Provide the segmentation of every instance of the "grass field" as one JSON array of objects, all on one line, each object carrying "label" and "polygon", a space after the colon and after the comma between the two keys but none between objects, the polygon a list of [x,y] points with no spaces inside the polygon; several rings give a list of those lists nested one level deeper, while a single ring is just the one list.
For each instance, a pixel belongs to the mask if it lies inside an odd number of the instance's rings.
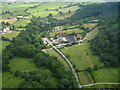
[{"label": "grass field", "polygon": [[72,7],[63,8],[58,10],[61,11],[64,15],[64,13],[68,13],[70,9],[71,12],[74,12],[81,7],[77,6],[70,6]]},{"label": "grass field", "polygon": [[66,71],[69,71],[70,69],[69,65],[67,63],[55,50],[51,49],[52,50],[47,50],[47,53],[53,56],[55,56],[59,59],[57,60],[61,60],[59,61],[62,62],[65,67]]},{"label": "grass field", "polygon": [[8,41],[3,41],[2,39],[2,50],[6,48],[6,46],[7,46],[11,43]]},{"label": "grass field", "polygon": [[42,18],[44,18],[48,16],[50,14],[52,14],[54,16],[60,14],[56,11],[40,11],[38,12],[32,13],[30,14],[37,17],[40,16]]},{"label": "grass field", "polygon": [[96,66],[101,67],[103,64],[99,61],[99,57],[92,54],[92,52],[90,48],[90,44],[84,43],[86,44],[82,44],[75,46],[68,47],[67,49],[61,49],[64,54],[65,52],[66,56],[67,54],[70,55],[70,60],[72,63],[72,64],[76,66],[76,69],[83,70],[84,70],[90,66],[91,66],[91,64],[87,62],[89,61],[86,59],[88,59],[86,53],[88,53],[89,59],[92,63],[94,65],[98,65]]},{"label": "grass field", "polygon": [[89,33],[86,38],[86,40],[90,40],[94,39],[97,35],[99,31],[98,32],[98,27],[96,28]]},{"label": "grass field", "polygon": [[[15,23],[17,20],[18,19],[5,19],[7,20],[2,20],[2,23],[4,21],[5,22],[9,22],[11,24]],[[0,21],[1,23],[1,19]]]},{"label": "grass field", "polygon": [[2,87],[5,88],[17,88],[23,81],[24,80],[18,77],[14,77],[14,75],[9,73],[10,72],[3,72],[2,75]]},{"label": "grass field", "polygon": [[40,69],[36,67],[35,64],[34,65],[32,59],[24,58],[16,57],[11,60],[10,61],[9,65],[13,71],[17,70],[24,71],[29,71],[38,70]]},{"label": "grass field", "polygon": [[86,29],[87,27],[91,30],[93,27],[97,25],[97,23],[87,23],[83,25]]},{"label": "grass field", "polygon": [[83,30],[76,28],[74,29],[70,29],[62,31],[52,32],[48,35],[51,37],[54,37],[55,35],[56,34],[60,34],[58,33],[64,34],[64,33],[68,34],[72,34],[73,32],[78,33],[82,33],[83,31]]},{"label": "grass field", "polygon": [[119,75],[118,68],[101,68],[103,69],[99,69],[95,71],[94,71],[93,75],[94,73],[94,77],[97,82],[116,82],[117,84],[119,76],[117,75]]},{"label": "grass field", "polygon": [[15,26],[16,27],[20,27],[20,24],[23,28],[24,27],[29,23],[32,21],[29,20],[22,19],[18,21],[14,24]]},{"label": "grass field", "polygon": [[30,9],[26,12],[31,13],[39,11],[45,11],[46,9],[50,10],[59,9],[59,7],[64,7],[70,4],[71,3],[45,3],[43,4],[42,2],[41,6],[40,6],[36,8]]},{"label": "grass field", "polygon": [[[11,69],[13,72],[17,70],[21,70],[19,71],[24,72],[33,71],[33,70],[42,72],[43,75],[48,75],[46,77],[48,78],[45,80],[50,80],[52,85],[54,85],[55,88],[56,86],[57,81],[55,77],[53,77],[53,74],[49,69],[41,67],[39,68],[35,66],[37,65],[34,64],[32,59],[28,58],[15,57],[11,60],[10,61],[9,65]],[[3,80],[2,78],[3,82],[2,81],[3,85],[3,88],[17,88],[23,81],[24,80],[18,77],[14,77],[14,75],[9,73],[10,72],[4,72],[3,75]]]},{"label": "grass field", "polygon": [[86,72],[88,71],[84,71],[82,72],[78,72],[77,74],[79,78],[81,84],[84,85],[94,83],[94,82],[90,74],[91,73]]},{"label": "grass field", "polygon": [[20,31],[13,31],[12,34],[4,34],[3,36],[11,40],[13,40],[11,39],[15,37],[18,36],[19,32]]}]

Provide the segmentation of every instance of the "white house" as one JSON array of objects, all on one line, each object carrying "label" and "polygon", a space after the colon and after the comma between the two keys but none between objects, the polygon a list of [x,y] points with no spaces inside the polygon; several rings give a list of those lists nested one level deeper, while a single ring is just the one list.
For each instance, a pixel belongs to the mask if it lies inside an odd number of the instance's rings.
[{"label": "white house", "polygon": [[6,27],[6,28],[3,29],[3,31],[4,33],[10,30],[10,29]]},{"label": "white house", "polygon": [[61,40],[66,42],[67,41],[67,37],[62,37]]}]

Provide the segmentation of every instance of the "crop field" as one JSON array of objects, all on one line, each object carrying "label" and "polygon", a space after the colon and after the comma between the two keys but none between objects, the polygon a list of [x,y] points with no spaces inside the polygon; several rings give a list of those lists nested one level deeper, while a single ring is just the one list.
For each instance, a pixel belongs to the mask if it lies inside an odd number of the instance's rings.
[{"label": "crop field", "polygon": [[82,33],[83,31],[83,30],[76,28],[75,29],[71,29],[62,31],[52,32],[48,35],[51,37],[54,37],[56,35],[54,34],[59,34],[59,33],[63,34],[67,33],[65,34],[72,34],[73,32],[78,33]]},{"label": "crop field", "polygon": [[61,60],[59,61],[62,62],[65,67],[66,71],[70,70],[69,66],[65,60],[54,50],[52,48],[51,50],[47,50],[47,53],[53,56],[55,56],[59,59],[57,60]]},{"label": "crop field", "polygon": [[14,31],[10,34],[4,34],[3,36],[11,40],[13,40],[11,39],[15,37],[18,36],[19,32],[20,31]]},{"label": "crop field", "polygon": [[18,21],[14,24],[16,28],[17,27],[21,27],[19,26],[25,27],[28,23],[32,22],[29,20],[22,19]]},{"label": "crop field", "polygon": [[2,49],[3,51],[6,47],[7,46],[11,43],[8,41],[3,41],[3,39],[1,43],[0,41],[1,44],[2,42]]}]

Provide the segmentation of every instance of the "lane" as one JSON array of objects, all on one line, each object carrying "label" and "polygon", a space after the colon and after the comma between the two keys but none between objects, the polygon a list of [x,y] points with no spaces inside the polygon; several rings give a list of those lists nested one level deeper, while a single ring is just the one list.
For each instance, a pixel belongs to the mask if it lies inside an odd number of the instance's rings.
[{"label": "lane", "polygon": [[94,84],[82,85],[82,87],[90,86],[95,85],[96,85],[105,84],[103,85],[107,84],[105,85],[114,84],[120,84],[120,83],[92,83]]}]

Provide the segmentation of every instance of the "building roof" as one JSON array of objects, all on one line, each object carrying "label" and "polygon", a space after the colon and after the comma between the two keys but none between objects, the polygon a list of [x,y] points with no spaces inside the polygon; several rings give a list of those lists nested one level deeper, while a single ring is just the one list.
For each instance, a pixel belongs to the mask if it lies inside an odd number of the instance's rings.
[{"label": "building roof", "polygon": [[68,35],[69,43],[73,43],[75,40],[74,36],[72,35]]}]

